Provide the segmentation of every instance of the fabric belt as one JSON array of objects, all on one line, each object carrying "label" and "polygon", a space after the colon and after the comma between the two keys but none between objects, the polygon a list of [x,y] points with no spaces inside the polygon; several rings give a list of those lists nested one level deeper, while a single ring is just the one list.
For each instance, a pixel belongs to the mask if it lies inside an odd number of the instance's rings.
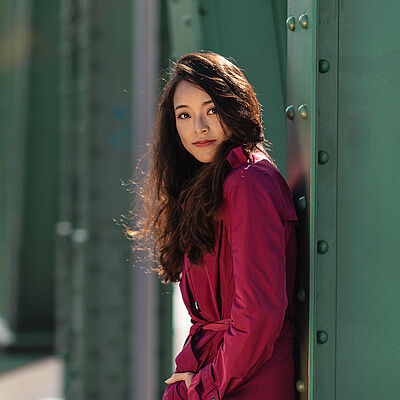
[{"label": "fabric belt", "polygon": [[[226,318],[228,319],[216,320],[218,321],[209,322],[202,320],[196,321],[190,328],[190,334],[193,335],[201,328],[205,330],[220,331],[225,330],[230,326],[231,322],[231,318]],[[286,311],[285,318],[285,319],[289,319],[290,322],[293,323],[294,315],[293,316],[293,311],[291,307],[288,307]]]},{"label": "fabric belt", "polygon": [[219,331],[226,330],[229,326],[231,322],[231,318],[226,318],[228,319],[219,320],[211,322],[209,322],[201,320],[192,325],[190,329],[190,334],[192,335],[196,333],[201,327],[205,330]]}]

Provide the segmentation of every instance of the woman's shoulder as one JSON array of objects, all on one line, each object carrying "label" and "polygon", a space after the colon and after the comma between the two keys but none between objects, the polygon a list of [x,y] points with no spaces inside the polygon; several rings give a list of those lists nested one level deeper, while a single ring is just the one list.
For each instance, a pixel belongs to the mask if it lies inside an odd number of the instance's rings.
[{"label": "woman's shoulder", "polygon": [[253,163],[243,164],[234,169],[229,173],[224,182],[224,196],[229,197],[234,192],[241,191],[245,191],[253,195],[261,192],[266,193],[273,197],[280,193],[279,183],[276,174],[276,167],[266,159]]},{"label": "woman's shoulder", "polygon": [[243,164],[232,170],[227,176],[224,183],[224,189],[229,190],[239,185],[242,186],[256,187],[263,186],[269,186],[271,191],[279,189],[278,180],[276,174],[279,173],[275,166],[266,159],[264,159],[254,163]]},{"label": "woman's shoulder", "polygon": [[276,166],[271,163],[266,157],[254,158],[252,162],[250,157],[250,162],[244,163],[239,165],[229,173],[224,182],[224,196],[227,202],[237,202],[238,193],[244,196],[260,197],[260,199],[268,197],[268,200],[272,202],[280,214],[282,219],[297,219],[292,197],[290,190],[285,180]]}]

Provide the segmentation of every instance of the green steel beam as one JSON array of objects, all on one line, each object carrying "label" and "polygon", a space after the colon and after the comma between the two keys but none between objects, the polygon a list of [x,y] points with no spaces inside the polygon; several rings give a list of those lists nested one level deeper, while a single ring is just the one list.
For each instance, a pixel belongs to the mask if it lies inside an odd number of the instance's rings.
[{"label": "green steel beam", "polygon": [[24,208],[22,229],[24,233],[20,253],[20,272],[18,282],[18,330],[28,338],[21,338],[29,346],[34,345],[33,340],[39,340],[38,345],[53,349],[54,313],[54,226],[57,217],[57,195],[59,145],[58,141],[59,109],[59,25],[55,23],[59,10],[59,1],[48,1],[33,5],[31,20],[31,61],[29,77],[27,131],[25,146]]},{"label": "green steel beam", "polygon": [[[293,105],[295,113],[288,112],[288,178],[297,200],[300,223],[300,269],[299,284],[303,284],[304,294],[299,292],[298,315],[300,320],[309,321],[308,340],[305,329],[299,329],[297,337],[301,342],[300,348],[309,351],[300,354],[302,385],[298,382],[298,388],[303,390],[299,397],[310,399],[360,399],[373,398],[398,399],[400,392],[394,383],[400,370],[397,333],[400,327],[398,317],[399,291],[396,247],[400,239],[397,229],[400,219],[395,202],[399,195],[397,176],[400,165],[397,154],[400,143],[398,132],[400,123],[396,110],[399,106],[398,58],[396,52],[400,37],[395,21],[398,4],[388,0],[377,9],[375,3],[345,4],[336,0],[289,2],[288,15],[294,17],[294,31],[288,31],[288,105]],[[308,110],[307,118],[297,110],[304,103]],[[308,27],[302,26],[304,12],[308,14]],[[374,21],[373,26],[357,23],[366,20]]]},{"label": "green steel beam", "polygon": [[[398,152],[400,145],[400,120],[398,111],[400,107],[399,54],[400,33],[396,25],[399,3],[393,0],[385,0],[379,3],[369,0],[358,3],[345,3],[337,1],[336,8],[338,16],[337,105],[338,109],[337,164],[338,185],[337,198],[337,285],[336,332],[336,398],[379,398],[392,400],[400,398],[400,388],[397,383],[400,370],[399,332],[400,328],[399,256],[397,251],[400,241],[399,229],[400,215],[398,204],[400,193],[399,179],[400,163]],[[359,21],[372,21],[365,25]]]},{"label": "green steel beam", "polygon": [[176,60],[180,55],[199,49],[200,45],[200,35],[197,16],[198,16],[195,6],[195,2],[192,0],[167,0],[166,10],[167,12],[168,36],[170,44],[169,47],[170,52],[169,56],[172,60]]},{"label": "green steel beam", "polygon": [[18,284],[20,265],[20,253],[23,237],[22,225],[23,221],[23,214],[25,151],[28,103],[27,98],[29,82],[31,14],[31,0],[25,0],[15,1],[9,0],[0,3],[1,22],[0,27],[0,83],[1,87],[0,96],[0,190],[0,305],[0,321],[4,334],[1,346],[12,345],[16,338],[15,334],[18,327]]},{"label": "green steel beam", "polygon": [[[338,170],[338,150],[337,146],[338,128],[338,24],[337,1],[323,0],[319,4],[319,24],[317,28],[317,43],[316,74],[318,83],[317,100],[317,114],[318,134],[316,175],[317,187],[317,202],[319,206],[316,210],[317,234],[317,246],[315,277],[315,310],[314,321],[315,327],[314,334],[317,339],[314,351],[314,398],[319,399],[336,399],[336,344],[337,340],[336,331],[336,310],[339,297],[337,282],[337,251],[338,239],[337,222]],[[329,250],[322,253],[326,248],[327,243]]]},{"label": "green steel beam", "polygon": [[316,240],[316,211],[317,207],[316,190],[316,158],[317,140],[316,131],[318,119],[316,97],[316,58],[317,2],[310,0],[288,1],[287,18],[287,106],[286,110],[287,118],[287,180],[293,194],[299,220],[298,241],[298,265],[296,287],[297,292],[296,305],[296,386],[298,393],[298,398],[302,400],[314,398],[315,346],[315,309],[316,295],[315,288],[316,270],[315,266]]},{"label": "green steel beam", "polygon": [[7,348],[44,350],[49,351],[53,346],[53,286],[54,243],[53,229],[56,218],[58,147],[58,69],[58,48],[59,44],[58,25],[54,23],[58,11],[59,3],[55,1],[38,5],[26,0],[2,2],[0,11],[2,15],[1,48],[1,74],[2,132],[3,150],[2,161],[1,228],[2,257],[0,269],[2,286],[1,295],[1,313],[5,327],[11,329],[13,336]]},{"label": "green steel beam", "polygon": [[57,352],[65,357],[64,384],[64,394],[66,398],[84,399],[83,365],[84,351],[84,314],[84,276],[86,243],[88,238],[87,210],[88,206],[87,181],[88,96],[89,88],[88,64],[89,5],[88,1],[70,0],[63,0],[61,11],[61,104],[60,119],[61,139],[59,220],[56,226],[57,239],[56,290]]},{"label": "green steel beam", "polygon": [[131,2],[126,0],[123,5],[103,1],[95,3],[83,0],[68,1],[64,0],[61,18],[63,36],[62,55],[62,100],[61,117],[62,145],[60,201],[60,219],[57,225],[58,240],[57,259],[57,292],[58,350],[66,359],[65,398],[89,399],[130,398],[130,268],[127,261],[128,251],[121,228],[114,221],[129,208],[129,195],[121,186],[121,180],[127,180],[131,173],[130,125],[131,51]]}]

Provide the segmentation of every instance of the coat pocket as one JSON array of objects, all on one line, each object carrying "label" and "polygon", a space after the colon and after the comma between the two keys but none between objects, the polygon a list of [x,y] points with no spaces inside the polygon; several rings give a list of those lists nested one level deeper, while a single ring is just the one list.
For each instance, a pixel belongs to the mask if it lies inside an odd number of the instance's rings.
[{"label": "coat pocket", "polygon": [[192,340],[193,336],[189,335],[182,349],[179,354],[175,358],[176,368],[176,372],[196,372],[198,365],[198,361],[194,354],[192,347]]}]

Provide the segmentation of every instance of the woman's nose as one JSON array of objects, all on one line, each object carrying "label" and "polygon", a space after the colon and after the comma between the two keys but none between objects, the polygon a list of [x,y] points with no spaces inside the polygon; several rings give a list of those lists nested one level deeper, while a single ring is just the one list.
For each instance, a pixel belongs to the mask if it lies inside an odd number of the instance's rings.
[{"label": "woman's nose", "polygon": [[194,129],[196,133],[204,133],[208,131],[208,127],[207,123],[202,116],[198,116],[200,117],[196,117],[194,121]]}]

